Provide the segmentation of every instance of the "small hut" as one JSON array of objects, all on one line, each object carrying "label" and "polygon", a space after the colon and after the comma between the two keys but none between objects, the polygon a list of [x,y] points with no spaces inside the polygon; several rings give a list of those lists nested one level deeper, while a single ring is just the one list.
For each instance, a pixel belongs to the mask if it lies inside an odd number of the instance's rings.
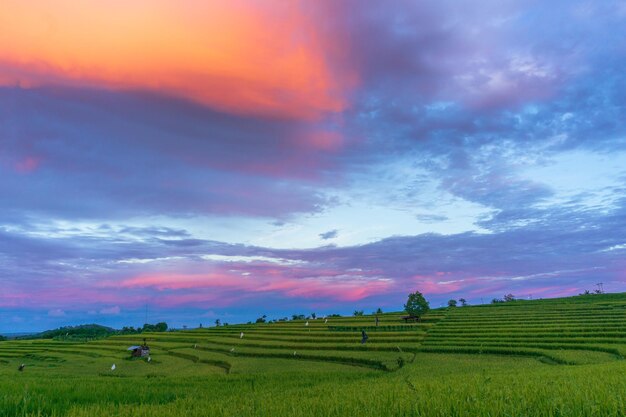
[{"label": "small hut", "polygon": [[150,354],[150,349],[148,345],[146,343],[144,338],[144,342],[143,345],[139,345],[131,346],[126,350],[133,352],[131,353],[132,357],[148,357]]}]

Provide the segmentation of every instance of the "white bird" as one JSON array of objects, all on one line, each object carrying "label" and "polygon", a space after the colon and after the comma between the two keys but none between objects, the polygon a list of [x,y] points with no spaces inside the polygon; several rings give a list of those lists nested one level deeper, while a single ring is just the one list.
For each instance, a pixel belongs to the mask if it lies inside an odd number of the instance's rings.
[{"label": "white bird", "polygon": [[235,349],[234,347],[230,349],[231,354],[232,353],[236,350]]},{"label": "white bird", "polygon": [[307,321],[305,324],[305,326],[309,326],[309,322]]},{"label": "white bird", "polygon": [[242,331],[240,334],[240,338],[241,340],[244,336],[244,334]]},{"label": "white bird", "polygon": [[114,363],[111,367],[111,371],[114,371],[116,369],[116,365]]},{"label": "white bird", "polygon": [[197,347],[197,344],[194,344],[194,349],[198,348]]},{"label": "white bird", "polygon": [[296,351],[294,351],[293,356],[296,356]]},{"label": "white bird", "polygon": [[325,319],[324,323],[327,323],[328,321],[328,319]]},{"label": "white bird", "polygon": [[147,360],[147,362],[151,362],[151,357],[148,357]]}]

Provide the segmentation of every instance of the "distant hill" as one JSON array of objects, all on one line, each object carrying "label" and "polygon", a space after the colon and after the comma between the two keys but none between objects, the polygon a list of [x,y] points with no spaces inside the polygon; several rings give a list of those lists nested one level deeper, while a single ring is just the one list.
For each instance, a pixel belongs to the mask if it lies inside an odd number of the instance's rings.
[{"label": "distant hill", "polygon": [[[17,334],[9,336],[9,338],[19,340],[42,339],[52,339],[63,340],[82,341],[105,338],[114,335],[137,334],[147,331],[154,332],[162,332],[167,331],[168,327],[166,323],[163,322],[155,324],[146,324],[141,328],[125,327],[120,330],[97,324],[89,324],[73,326],[66,326],[51,330],[44,331],[39,333],[23,334]],[[0,336],[0,341],[4,339]]]},{"label": "distant hill", "polygon": [[67,326],[62,327],[52,330],[48,330],[43,332],[21,336],[17,336],[16,339],[63,339],[78,340],[103,338],[118,333],[118,331],[112,328],[96,324],[85,324],[87,325]]}]

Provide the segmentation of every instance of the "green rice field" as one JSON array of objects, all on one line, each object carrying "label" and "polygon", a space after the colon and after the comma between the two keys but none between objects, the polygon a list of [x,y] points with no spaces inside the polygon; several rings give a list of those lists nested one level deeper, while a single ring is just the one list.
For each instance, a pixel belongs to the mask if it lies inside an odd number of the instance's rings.
[{"label": "green rice field", "polygon": [[[624,416],[626,411],[626,294],[605,294],[431,310],[420,323],[403,323],[400,313],[382,314],[378,328],[372,316],[304,320],[113,337],[86,343],[40,340],[0,342],[0,416]],[[151,360],[130,357],[127,346],[140,344],[145,336],[151,348]],[[366,329],[370,340],[361,345],[361,329]],[[26,364],[23,373],[17,370],[21,363]]]}]

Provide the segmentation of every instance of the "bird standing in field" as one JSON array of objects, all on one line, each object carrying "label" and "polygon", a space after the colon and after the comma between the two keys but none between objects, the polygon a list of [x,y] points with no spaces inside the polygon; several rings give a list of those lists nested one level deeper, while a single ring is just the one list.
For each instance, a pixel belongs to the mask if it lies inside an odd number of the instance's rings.
[{"label": "bird standing in field", "polygon": [[114,363],[111,367],[111,371],[114,371],[116,369],[116,365]]},{"label": "bird standing in field", "polygon": [[148,363],[151,362],[151,357],[148,357],[147,360]]},{"label": "bird standing in field", "polygon": [[325,319],[324,321],[325,325],[328,321],[328,319]]},{"label": "bird standing in field", "polygon": [[305,324],[305,326],[309,326],[309,322],[307,321]]},{"label": "bird standing in field", "polygon": [[24,369],[25,368],[25,364],[22,363],[18,368],[18,371],[22,372]]},{"label": "bird standing in field", "polygon": [[240,338],[241,340],[244,336],[244,334],[242,331],[240,334]]}]

